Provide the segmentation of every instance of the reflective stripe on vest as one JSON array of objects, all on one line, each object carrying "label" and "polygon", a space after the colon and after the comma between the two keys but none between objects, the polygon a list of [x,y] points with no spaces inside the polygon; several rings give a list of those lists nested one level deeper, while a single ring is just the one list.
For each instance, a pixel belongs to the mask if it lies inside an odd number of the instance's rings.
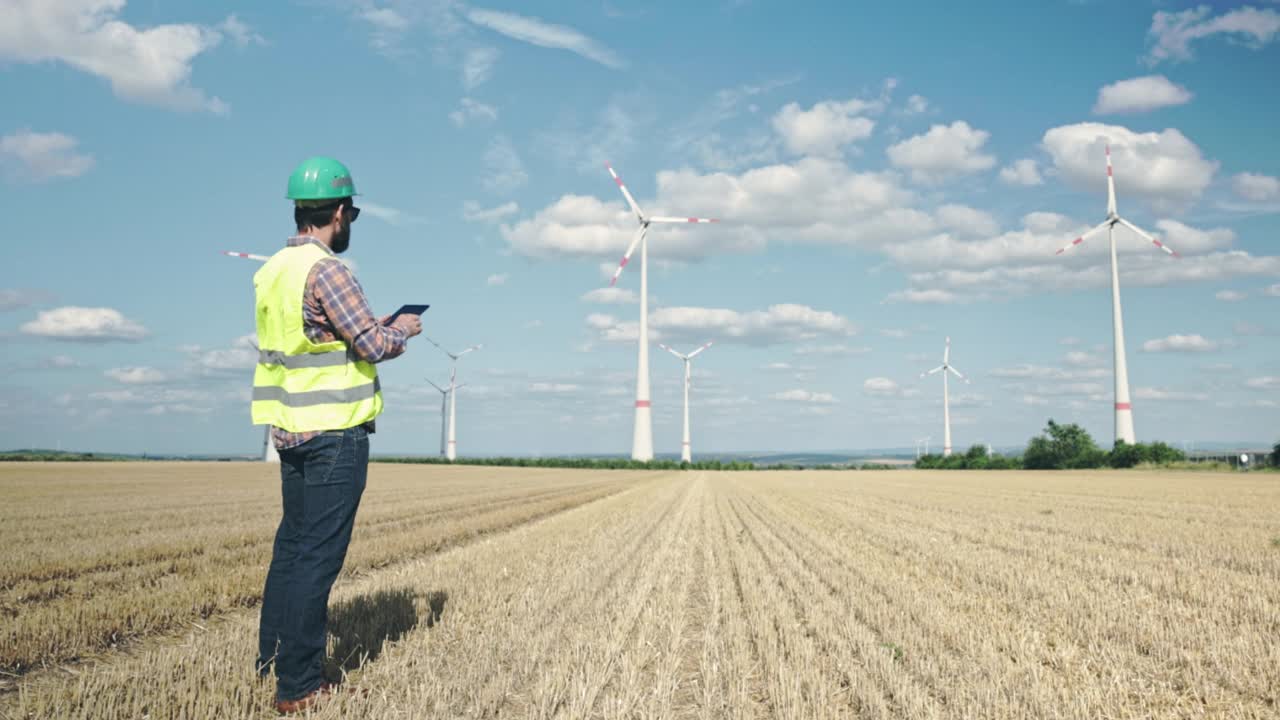
[{"label": "reflective stripe on vest", "polygon": [[305,334],[304,301],[307,279],[317,263],[334,257],[325,248],[312,243],[284,248],[271,258],[254,276],[258,340],[261,348],[255,370],[251,406],[254,424],[269,424],[291,432],[304,432],[345,429],[371,421],[382,411],[383,403],[375,365],[357,359],[342,340],[323,343],[313,343]]},{"label": "reflective stripe on vest", "polygon": [[294,369],[324,367],[343,366],[349,361],[350,354],[345,350],[293,356],[289,356],[279,351],[260,350],[258,363],[264,365],[280,365],[287,369]]},{"label": "reflective stripe on vest", "polygon": [[357,402],[373,398],[380,390],[380,382],[376,377],[373,383],[343,390],[316,390],[292,393],[280,387],[254,387],[252,400],[257,401],[272,401],[279,402],[287,407],[296,408],[339,403],[343,404]]}]

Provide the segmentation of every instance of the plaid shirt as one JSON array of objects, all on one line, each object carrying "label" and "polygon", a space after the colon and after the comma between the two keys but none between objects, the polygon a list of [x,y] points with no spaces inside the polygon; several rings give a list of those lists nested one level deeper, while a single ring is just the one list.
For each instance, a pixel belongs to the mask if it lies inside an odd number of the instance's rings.
[{"label": "plaid shirt", "polygon": [[[304,298],[304,333],[311,342],[319,344],[340,340],[353,350],[356,357],[370,363],[377,363],[397,357],[406,350],[407,337],[403,331],[380,324],[372,312],[360,284],[347,266],[334,257],[317,262],[308,275]],[[296,447],[322,433],[317,431],[295,433],[272,427],[273,442],[278,450]],[[318,239],[308,236],[295,236],[288,239],[289,248],[309,243],[319,246],[332,257],[331,251]],[[373,421],[366,425],[370,432],[374,432]]]}]

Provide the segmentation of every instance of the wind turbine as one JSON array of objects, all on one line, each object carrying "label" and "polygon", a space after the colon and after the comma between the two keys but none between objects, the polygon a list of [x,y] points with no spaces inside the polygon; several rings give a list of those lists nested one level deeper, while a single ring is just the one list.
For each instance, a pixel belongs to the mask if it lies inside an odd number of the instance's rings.
[{"label": "wind turbine", "polygon": [[929,444],[931,440],[931,436],[915,440],[916,446],[916,455],[917,461],[921,456],[921,449],[923,448],[925,456],[929,454]]},{"label": "wind turbine", "polygon": [[687,355],[682,354],[667,346],[660,343],[659,347],[667,351],[683,361],[684,367],[683,408],[683,434],[682,439],[681,462],[691,463],[690,425],[689,406],[689,393],[691,385],[691,362],[693,358],[712,346],[713,342],[708,342]]},{"label": "wind turbine", "polygon": [[647,233],[650,223],[713,223],[719,220],[693,217],[682,218],[645,215],[621,179],[607,162],[606,167],[635,215],[639,224],[635,237],[622,259],[610,282],[611,287],[615,284],[638,246],[640,250],[640,309],[638,363],[633,438],[632,459],[640,461],[653,460],[652,422],[649,379],[648,346]]},{"label": "wind turbine", "polygon": [[451,391],[440,387],[427,378],[427,382],[442,395],[441,420],[440,453],[441,457],[445,457],[447,453],[447,443],[448,421],[447,410],[449,398]]},{"label": "wind turbine", "polygon": [[944,352],[943,365],[921,374],[921,378],[941,372],[943,373],[944,407],[944,441],[943,456],[948,458],[952,453],[952,447],[949,408],[949,393],[947,372],[954,374],[966,383],[970,380],[949,364],[950,338],[947,336]]},{"label": "wind turbine", "polygon": [[1106,220],[1056,252],[1060,255],[1080,244],[1087,238],[1106,228],[1108,234],[1110,253],[1113,313],[1114,387],[1115,438],[1130,444],[1135,444],[1135,435],[1127,372],[1117,261],[1117,255],[1114,228],[1117,224],[1122,225],[1153,244],[1157,248],[1169,255],[1178,257],[1177,253],[1159,240],[1118,215],[1109,143],[1106,150],[1108,199]]},{"label": "wind turbine", "polygon": [[456,437],[456,391],[460,386],[456,384],[456,374],[457,362],[460,357],[470,352],[480,350],[484,345],[478,345],[470,347],[457,353],[453,353],[447,350],[427,336],[426,339],[448,356],[452,362],[450,381],[448,392],[449,405],[448,436],[444,456],[449,460],[455,460],[457,456],[456,451],[457,444]]}]

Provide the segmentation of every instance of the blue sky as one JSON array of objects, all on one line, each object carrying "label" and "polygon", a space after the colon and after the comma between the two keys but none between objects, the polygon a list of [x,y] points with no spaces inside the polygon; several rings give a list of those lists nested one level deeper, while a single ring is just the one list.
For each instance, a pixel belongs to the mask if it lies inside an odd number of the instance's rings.
[{"label": "blue sky", "polygon": [[[284,179],[303,157],[328,153],[351,166],[364,208],[349,254],[376,310],[427,302],[426,333],[447,347],[486,346],[460,363],[459,444],[461,453],[629,452],[634,384],[637,274],[631,265],[614,291],[602,291],[635,226],[602,164],[611,160],[648,212],[723,217],[720,226],[654,230],[650,239],[653,338],[685,350],[716,340],[695,363],[694,452],[910,447],[917,438],[941,439],[941,387],[917,375],[937,365],[949,334],[955,364],[973,383],[952,386],[955,444],[1019,445],[1051,418],[1081,423],[1107,445],[1111,434],[1111,324],[1105,237],[1058,258],[1053,251],[1105,217],[1104,144],[1112,144],[1120,213],[1183,253],[1173,260],[1130,233],[1118,233],[1130,376],[1139,440],[1272,442],[1280,424],[1280,261],[1275,238],[1280,225],[1280,96],[1275,93],[1280,7],[1275,3],[1026,3],[792,4],[779,2],[468,4],[443,0],[216,3],[104,0],[3,0],[0,54],[0,171],[8,251],[0,273],[0,326],[8,375],[0,385],[0,446],[160,452],[254,452],[262,432],[248,424],[254,263],[220,256],[220,250],[272,253],[292,231]],[[422,379],[446,380],[446,358],[418,339],[407,355],[381,368],[387,401],[374,452],[435,452],[439,436],[438,397]],[[681,364],[655,348],[652,356],[656,451],[678,452]]]}]

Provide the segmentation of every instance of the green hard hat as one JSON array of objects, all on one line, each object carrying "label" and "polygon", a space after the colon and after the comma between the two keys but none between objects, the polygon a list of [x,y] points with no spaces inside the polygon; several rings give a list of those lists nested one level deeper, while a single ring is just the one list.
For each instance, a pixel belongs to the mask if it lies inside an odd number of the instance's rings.
[{"label": "green hard hat", "polygon": [[306,201],[316,201],[329,202],[357,195],[350,171],[340,162],[330,157],[312,157],[302,162],[289,177],[287,198],[298,204],[310,204]]}]

